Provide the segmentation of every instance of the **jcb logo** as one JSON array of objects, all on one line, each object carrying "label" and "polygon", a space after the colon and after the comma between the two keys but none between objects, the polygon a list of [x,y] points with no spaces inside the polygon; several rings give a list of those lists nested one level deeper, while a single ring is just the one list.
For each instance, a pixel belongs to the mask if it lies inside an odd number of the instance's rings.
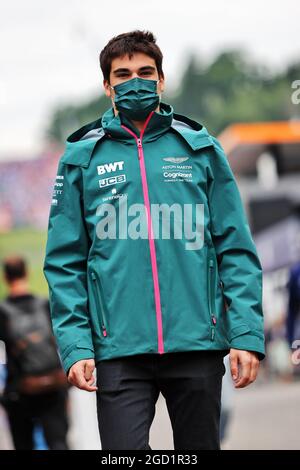
[{"label": "jcb logo", "polygon": [[124,174],[120,175],[119,175],[106,178],[99,180],[99,184],[100,188],[114,184],[121,183],[126,181],[126,175]]},{"label": "jcb logo", "polygon": [[102,165],[97,166],[98,175],[102,175],[106,173],[107,172],[113,172],[117,170],[123,170],[124,161],[117,161],[119,162],[114,162]]}]

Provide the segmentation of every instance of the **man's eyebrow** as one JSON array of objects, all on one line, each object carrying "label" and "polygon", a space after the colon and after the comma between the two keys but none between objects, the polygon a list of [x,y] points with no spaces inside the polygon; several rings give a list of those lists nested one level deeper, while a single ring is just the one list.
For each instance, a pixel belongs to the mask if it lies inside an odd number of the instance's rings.
[{"label": "man's eyebrow", "polygon": [[[118,68],[113,71],[113,74],[123,73],[125,72],[129,72],[131,71],[127,68]],[[139,68],[139,71],[143,71],[148,70],[155,71],[155,67],[148,65],[149,66],[144,66]]]}]

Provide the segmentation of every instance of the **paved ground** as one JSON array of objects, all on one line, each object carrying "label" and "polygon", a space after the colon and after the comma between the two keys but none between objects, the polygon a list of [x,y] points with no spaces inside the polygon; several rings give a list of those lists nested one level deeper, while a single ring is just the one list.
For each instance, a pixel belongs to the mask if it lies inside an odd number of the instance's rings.
[{"label": "paved ground", "polygon": [[240,390],[236,391],[232,420],[228,428],[228,439],[226,443],[226,448],[235,449],[267,449],[271,450],[282,449],[300,449],[300,438],[299,434],[300,418],[300,382],[295,383],[277,383],[265,385],[251,384],[248,389]]},{"label": "paved ground", "polygon": [[[247,388],[234,391],[234,404],[231,421],[228,426],[228,438],[224,442],[223,449],[300,449],[300,438],[299,434],[300,418],[300,382],[295,383],[252,384]],[[152,448],[172,449],[172,441],[170,437],[171,432],[164,401],[160,396],[157,406],[158,415],[156,417],[151,430],[151,438]]]}]

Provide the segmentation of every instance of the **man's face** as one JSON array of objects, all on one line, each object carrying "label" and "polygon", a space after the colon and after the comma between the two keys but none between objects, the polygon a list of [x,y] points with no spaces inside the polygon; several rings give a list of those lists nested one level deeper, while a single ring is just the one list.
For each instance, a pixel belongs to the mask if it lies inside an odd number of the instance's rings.
[{"label": "man's face", "polygon": [[[109,87],[113,86],[136,77],[154,80],[161,80],[157,85],[157,93],[161,94],[164,90],[164,81],[163,77],[159,77],[154,59],[143,53],[138,52],[133,55],[130,60],[128,55],[127,55],[113,59],[111,66],[109,81],[105,80],[103,82],[106,95],[114,100],[115,94],[114,90]],[[116,115],[118,112],[115,107],[114,102],[112,105]]]}]

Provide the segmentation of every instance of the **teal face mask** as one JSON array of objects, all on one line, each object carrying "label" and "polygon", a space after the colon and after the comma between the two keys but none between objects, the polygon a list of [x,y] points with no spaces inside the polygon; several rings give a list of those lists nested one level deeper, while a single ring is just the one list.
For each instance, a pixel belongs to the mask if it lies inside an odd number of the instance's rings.
[{"label": "teal face mask", "polygon": [[117,110],[130,119],[137,120],[145,120],[151,111],[157,108],[160,101],[160,95],[156,92],[157,84],[160,80],[155,80],[145,79],[138,77],[136,77],[111,87],[115,92],[114,102]]}]

